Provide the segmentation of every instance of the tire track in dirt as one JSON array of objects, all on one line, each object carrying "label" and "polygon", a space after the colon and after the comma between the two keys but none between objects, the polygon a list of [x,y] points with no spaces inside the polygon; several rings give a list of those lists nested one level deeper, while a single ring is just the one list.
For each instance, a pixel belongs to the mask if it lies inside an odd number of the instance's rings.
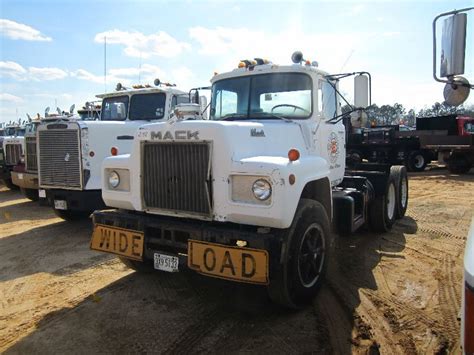
[{"label": "tire track in dirt", "polygon": [[[2,339],[0,339],[0,350],[8,348],[11,343],[15,342],[18,338],[18,333],[26,334],[40,322],[42,323],[42,327],[48,327],[49,324],[63,318],[71,312],[75,311],[77,308],[91,293],[90,291],[83,291],[67,300],[67,308],[62,308],[61,316],[55,312],[59,309],[52,308],[48,301],[45,303],[37,304],[27,312],[34,314],[27,322],[24,322],[15,327],[12,332],[3,335]],[[78,283],[72,278],[83,272],[79,270],[68,275],[68,278],[47,284],[50,286],[42,288],[41,297],[47,301],[52,296],[58,293],[58,290],[63,290],[74,286],[77,290]],[[94,263],[92,269],[104,268],[117,263],[115,259]],[[81,276],[80,283],[86,283],[96,278],[98,276],[92,272],[85,276]],[[25,282],[13,284],[12,286],[14,290],[22,286]],[[0,317],[0,321],[8,321],[9,315]],[[126,286],[122,286],[119,288],[112,288],[106,292],[112,292],[117,289],[120,289]],[[28,284],[30,289],[38,285],[38,283]],[[47,309],[51,309],[51,313],[43,313]]]},{"label": "tire track in dirt", "polygon": [[[442,272],[435,275],[438,281],[439,308],[441,312],[445,332],[449,334],[453,339],[457,339],[460,330],[459,327],[459,323],[457,317],[459,310],[459,299],[454,288],[458,286],[453,275],[453,261],[449,255],[446,255],[443,259]],[[454,350],[455,343],[451,341],[447,345],[449,350]]]}]

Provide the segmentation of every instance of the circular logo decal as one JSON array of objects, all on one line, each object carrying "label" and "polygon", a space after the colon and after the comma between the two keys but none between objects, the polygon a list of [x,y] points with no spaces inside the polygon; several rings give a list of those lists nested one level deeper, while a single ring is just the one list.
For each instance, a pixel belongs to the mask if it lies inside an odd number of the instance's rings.
[{"label": "circular logo decal", "polygon": [[327,148],[330,162],[334,164],[337,160],[339,153],[339,144],[337,135],[335,132],[331,132],[329,136],[328,141]]}]

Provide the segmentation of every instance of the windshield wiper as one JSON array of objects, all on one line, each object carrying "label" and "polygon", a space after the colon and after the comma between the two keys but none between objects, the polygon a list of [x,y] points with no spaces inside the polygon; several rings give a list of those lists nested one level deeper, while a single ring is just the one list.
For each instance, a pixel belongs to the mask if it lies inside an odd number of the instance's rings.
[{"label": "windshield wiper", "polygon": [[228,114],[224,116],[217,120],[222,121],[230,121],[240,119],[247,119],[248,117],[248,115],[246,114],[238,114],[234,113],[236,114]]},{"label": "windshield wiper", "polygon": [[256,113],[252,113],[252,116],[255,116],[259,118],[275,118],[283,120],[287,122],[292,122],[294,121],[290,119],[283,116],[277,115],[273,113],[263,112],[258,112]]}]

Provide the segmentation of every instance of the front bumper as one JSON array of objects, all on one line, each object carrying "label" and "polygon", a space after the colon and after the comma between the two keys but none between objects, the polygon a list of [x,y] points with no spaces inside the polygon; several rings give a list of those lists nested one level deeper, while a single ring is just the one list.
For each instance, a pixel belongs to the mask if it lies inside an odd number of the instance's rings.
[{"label": "front bumper", "polygon": [[235,247],[238,240],[247,242],[246,247],[256,249],[267,250],[269,257],[269,273],[270,281],[275,271],[279,270],[281,266],[281,255],[286,243],[285,234],[282,229],[262,228],[231,223],[211,222],[162,216],[149,215],[139,212],[129,212],[117,210],[106,210],[93,212],[93,223],[143,232],[144,236],[144,245],[143,258],[144,262],[149,263],[153,261],[155,252],[164,252],[178,256],[180,268],[188,263],[188,239]]},{"label": "front bumper", "polygon": [[103,199],[102,201],[101,190],[70,190],[54,189],[46,190],[46,196],[49,205],[54,206],[54,201],[59,200],[66,201],[67,209],[73,211],[89,211],[91,212],[95,210],[106,208]]},{"label": "front bumper", "polygon": [[35,173],[18,172],[12,171],[11,174],[11,178],[13,183],[21,188],[32,189],[37,189],[39,188],[38,183],[38,175]]}]

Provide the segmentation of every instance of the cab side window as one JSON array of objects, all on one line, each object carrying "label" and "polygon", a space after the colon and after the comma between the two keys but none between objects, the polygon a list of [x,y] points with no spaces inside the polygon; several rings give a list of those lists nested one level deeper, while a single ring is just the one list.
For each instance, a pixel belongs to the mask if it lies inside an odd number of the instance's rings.
[{"label": "cab side window", "polygon": [[325,80],[321,80],[319,83],[318,94],[318,109],[322,116],[324,120],[330,119],[336,116],[337,114],[336,96],[336,92],[333,86]]}]

